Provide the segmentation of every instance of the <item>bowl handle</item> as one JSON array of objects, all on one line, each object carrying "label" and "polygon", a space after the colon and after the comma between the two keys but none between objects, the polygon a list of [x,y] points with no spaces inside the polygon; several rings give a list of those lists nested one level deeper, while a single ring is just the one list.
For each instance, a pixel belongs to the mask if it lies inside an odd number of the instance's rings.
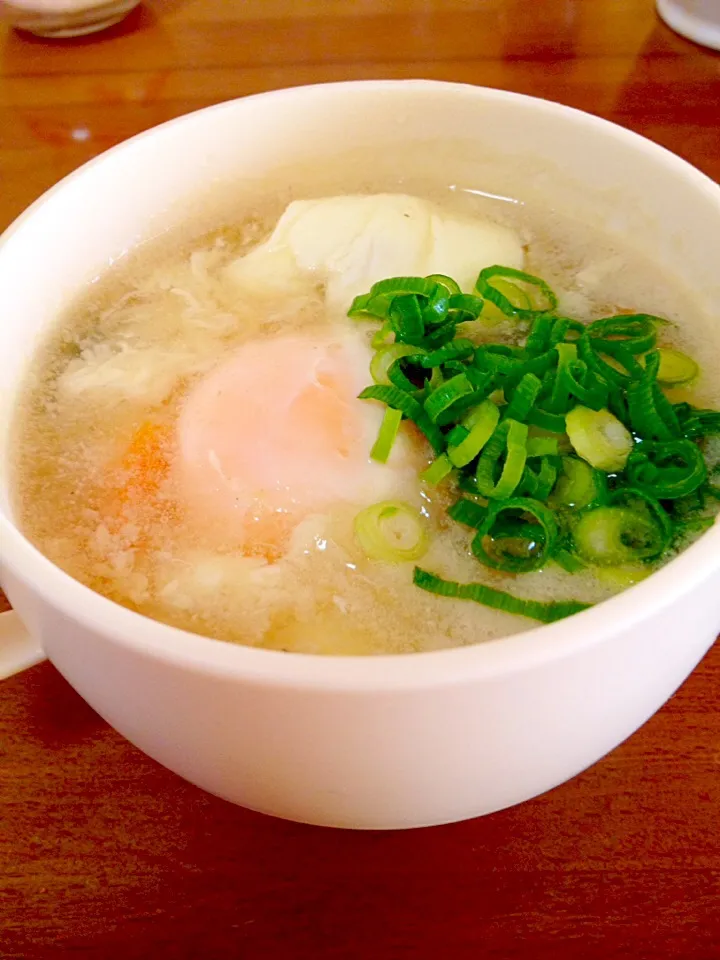
[{"label": "bowl handle", "polygon": [[45,655],[40,645],[30,634],[14,611],[7,611],[0,614],[0,679],[4,679],[32,666],[45,659]]}]

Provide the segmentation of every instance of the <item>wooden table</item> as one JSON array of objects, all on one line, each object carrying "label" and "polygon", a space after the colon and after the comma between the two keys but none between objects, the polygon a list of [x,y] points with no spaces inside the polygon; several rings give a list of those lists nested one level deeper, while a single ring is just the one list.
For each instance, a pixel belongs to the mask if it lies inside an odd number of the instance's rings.
[{"label": "wooden table", "polygon": [[[2,684],[0,697],[0,957],[177,958],[467,958],[709,960],[720,937],[720,648],[718,644],[678,693],[640,732],[585,774],[533,802],[473,822],[407,833],[356,834],[306,827],[259,816],[207,796],[145,758],[102,722],[47,663]],[[720,178],[720,58],[672,34],[655,16],[652,0],[271,0],[156,0],[103,36],[53,43],[0,30],[0,229],[55,181],[100,151],[151,125],[219,100],[287,85],[356,78],[428,77],[490,85],[555,99],[616,120],[671,148],[715,178]]]}]

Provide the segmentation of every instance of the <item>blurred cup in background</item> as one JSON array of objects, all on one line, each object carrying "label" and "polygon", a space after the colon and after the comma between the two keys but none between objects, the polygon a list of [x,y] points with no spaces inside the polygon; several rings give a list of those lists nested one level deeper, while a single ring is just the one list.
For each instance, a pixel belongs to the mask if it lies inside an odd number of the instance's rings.
[{"label": "blurred cup in background", "polygon": [[140,0],[0,0],[0,20],[4,20],[13,26],[42,37],[52,37],[63,38],[85,35],[99,31],[118,23],[135,7],[139,4]]},{"label": "blurred cup in background", "polygon": [[661,17],[674,31],[695,42],[716,50],[720,50],[720,0],[656,0],[658,12]]}]

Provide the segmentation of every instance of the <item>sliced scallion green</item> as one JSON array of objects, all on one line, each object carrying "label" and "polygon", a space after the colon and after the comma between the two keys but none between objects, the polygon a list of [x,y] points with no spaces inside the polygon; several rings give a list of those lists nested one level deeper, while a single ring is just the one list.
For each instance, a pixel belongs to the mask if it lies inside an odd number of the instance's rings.
[{"label": "sliced scallion green", "polygon": [[448,456],[456,467],[463,467],[470,463],[480,452],[492,435],[499,421],[500,414],[496,405],[489,400],[485,400],[464,419],[462,425],[466,431],[466,435],[460,441],[453,445],[449,436]]},{"label": "sliced scallion green", "polygon": [[370,296],[382,295],[392,297],[407,295],[418,295],[429,298],[433,296],[437,289],[437,283],[430,278],[418,277],[394,277],[377,282],[371,287]]},{"label": "sliced scallion green", "polygon": [[437,485],[452,473],[453,465],[447,454],[440,454],[420,475],[420,479],[426,483],[433,485]]},{"label": "sliced scallion green", "polygon": [[476,283],[476,288],[479,294],[493,303],[507,316],[526,317],[539,313],[552,312],[557,306],[557,298],[549,286],[540,278],[516,269],[497,265],[481,270]]},{"label": "sliced scallion green", "polygon": [[679,350],[672,350],[668,347],[662,347],[657,351],[660,355],[660,364],[657,375],[658,382],[666,387],[676,387],[684,383],[689,383],[697,377],[700,369],[693,359]]},{"label": "sliced scallion green", "polygon": [[708,473],[702,451],[693,441],[685,439],[676,439],[662,443],[644,442],[641,447],[633,451],[628,459],[626,471],[630,484],[657,499],[676,499],[692,493],[705,483]]},{"label": "sliced scallion green", "polygon": [[453,311],[457,322],[465,322],[477,319],[481,316],[485,307],[485,301],[481,298],[471,294],[458,293],[450,297],[449,305],[449,309]]},{"label": "sliced scallion green", "polygon": [[389,324],[385,323],[373,336],[371,340],[371,346],[373,349],[377,349],[390,343],[394,336]]},{"label": "sliced scallion green", "polygon": [[396,439],[402,419],[403,415],[401,411],[387,406],[385,411],[379,432],[376,440],[371,450],[370,455],[372,459],[378,462],[383,463],[387,462],[388,458]]},{"label": "sliced scallion green", "polygon": [[391,366],[398,360],[405,357],[413,357],[424,358],[426,352],[423,348],[405,343],[394,343],[378,348],[370,361],[370,373],[376,384],[387,384],[391,382],[388,376],[388,372]]},{"label": "sliced scallion green", "polygon": [[440,416],[462,398],[475,392],[475,388],[465,373],[460,373],[441,385],[429,395],[424,404],[425,410],[428,416],[433,423],[437,422]]},{"label": "sliced scallion green", "polygon": [[551,432],[561,434],[565,433],[566,427],[565,416],[552,413],[543,409],[538,406],[534,406],[530,411],[527,417],[527,422],[532,425]]},{"label": "sliced scallion green", "polygon": [[579,405],[568,412],[565,419],[567,434],[573,447],[580,457],[596,468],[609,473],[619,471],[624,467],[633,445],[632,436],[622,423],[607,410],[596,411]]},{"label": "sliced scallion green", "polygon": [[[558,527],[552,510],[538,500],[521,497],[512,497],[502,501],[494,501],[490,503],[486,517],[472,543],[473,554],[485,565],[498,570],[514,573],[525,573],[542,568],[551,557],[558,535]],[[509,511],[514,521],[517,516],[523,518],[519,524],[513,523],[509,536],[497,529],[501,521],[508,521],[505,516]]]},{"label": "sliced scallion green", "polygon": [[536,620],[542,623],[552,623],[587,609],[593,605],[575,601],[543,602],[520,598],[479,583],[462,584],[456,581],[446,580],[416,566],[414,573],[414,583],[422,589],[433,594],[449,598],[470,600],[488,607]]},{"label": "sliced scallion green", "polygon": [[619,506],[599,506],[581,514],[572,531],[576,548],[582,559],[592,564],[604,566],[615,566],[657,556],[662,539],[660,528],[648,514]]},{"label": "sliced scallion green", "polygon": [[556,437],[530,437],[527,443],[527,458],[533,458],[547,456],[554,456],[558,454],[558,441]]},{"label": "sliced scallion green", "polygon": [[[710,525],[720,496],[720,467],[709,438],[720,433],[720,412],[670,402],[662,387],[690,383],[699,373],[694,360],[679,351],[657,345],[658,330],[666,321],[648,314],[620,314],[586,323],[556,314],[557,298],[542,279],[512,268],[493,266],[480,272],[474,294],[463,294],[457,282],[444,275],[388,278],[354,300],[349,315],[379,321],[380,329],[373,335],[371,372],[376,382],[359,396],[386,404],[382,425],[370,455],[381,463],[387,461],[404,417],[413,422],[429,439],[436,457],[420,477],[428,484],[447,482],[473,496],[460,498],[448,511],[449,518],[475,530],[471,550],[483,564],[511,574],[536,570],[552,559],[570,573],[592,564],[622,585],[619,570],[641,575],[673,545],[681,544]],[[415,581],[430,592],[474,600],[547,622],[587,606],[579,603],[546,604],[520,599],[480,584],[457,584],[416,568]],[[419,519],[406,504],[388,503],[369,508],[374,539],[367,555],[398,560],[387,552],[387,536],[376,535],[387,523],[400,525],[401,559],[417,548],[411,534]],[[523,343],[476,343],[479,321],[489,324],[506,319],[528,321],[529,331]],[[529,426],[541,429],[547,435],[528,437]]]},{"label": "sliced scallion green", "polygon": [[583,509],[593,503],[600,497],[602,492],[600,474],[596,471],[585,460],[565,455],[561,460],[561,472],[551,497],[551,503],[558,508]]},{"label": "sliced scallion green", "polygon": [[[500,500],[511,497],[521,480],[526,463],[528,430],[526,425],[510,419],[505,419],[499,424],[491,438],[486,444],[479,458],[476,474],[476,481],[479,492],[484,496]],[[499,478],[495,479],[499,462],[505,451],[505,461],[501,468]]]},{"label": "sliced scallion green", "polygon": [[377,384],[366,388],[359,394],[359,399],[374,399],[401,411],[408,419],[412,420],[425,435],[436,453],[442,452],[445,444],[443,437],[439,429],[430,420],[422,406],[414,397],[402,390],[392,385]]},{"label": "sliced scallion green", "polygon": [[355,534],[363,550],[369,558],[393,563],[417,560],[428,550],[428,540],[424,522],[419,512],[406,503],[399,501],[387,501],[370,506],[358,513],[354,521]]},{"label": "sliced scallion green", "polygon": [[456,522],[472,528],[478,529],[484,523],[487,513],[487,507],[473,500],[466,498],[459,498],[447,511],[448,515]]},{"label": "sliced scallion green", "polygon": [[431,274],[424,279],[435,283],[445,288],[449,296],[457,295],[461,293],[461,288],[454,279],[442,274]]},{"label": "sliced scallion green", "polygon": [[431,368],[439,366],[451,360],[459,360],[474,355],[475,347],[472,341],[462,338],[456,338],[446,345],[429,353],[423,351],[424,355],[421,361],[421,365],[426,368]]},{"label": "sliced scallion green", "polygon": [[620,343],[634,354],[644,353],[654,348],[657,338],[656,329],[661,320],[653,315],[641,314],[621,314],[616,316],[603,318],[591,322],[587,328],[588,333],[596,342],[601,341],[595,345],[600,352],[607,351],[608,344],[612,350],[611,342]]},{"label": "sliced scallion green", "polygon": [[533,373],[526,373],[512,392],[508,406],[504,412],[505,418],[521,421],[526,420],[539,395],[542,388],[542,381]]},{"label": "sliced scallion green", "polygon": [[395,334],[397,341],[417,345],[423,341],[425,333],[422,311],[417,297],[412,295],[396,295],[391,302],[388,312],[388,321]]}]

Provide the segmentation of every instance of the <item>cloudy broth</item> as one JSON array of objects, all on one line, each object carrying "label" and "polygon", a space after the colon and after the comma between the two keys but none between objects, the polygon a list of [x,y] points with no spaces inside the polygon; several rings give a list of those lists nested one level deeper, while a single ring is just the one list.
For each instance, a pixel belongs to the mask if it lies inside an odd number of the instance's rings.
[{"label": "cloudy broth", "polygon": [[[227,267],[271,232],[290,195],[271,192],[253,205],[238,202],[229,218],[210,224],[202,217],[139,248],[83,291],[56,324],[35,358],[15,420],[15,510],[21,529],[44,554],[73,577],[112,600],[157,620],[220,640],[298,652],[349,654],[413,652],[480,642],[528,629],[533,621],[501,612],[424,593],[412,584],[413,563],[390,564],[367,559],[353,534],[353,518],[367,502],[337,501],[305,515],[268,549],[249,548],[226,524],[199,519],[187,510],[174,468],[178,454],[175,430],[189,391],[243,345],[290,336],[323,337],[339,323],[326,309],[321,285],[290,294],[241,288],[229,281]],[[691,392],[678,388],[672,396],[702,405],[720,406],[720,386],[710,378],[720,352],[717,334],[681,282],[634,250],[539,203],[488,196],[465,187],[383,182],[365,185],[364,192],[400,191],[427,198],[449,213],[499,223],[517,232],[525,252],[524,269],[545,278],[559,294],[561,312],[585,320],[619,311],[657,314],[671,321],[661,334],[662,345],[679,347],[700,360],[704,370]],[[403,498],[418,509],[428,527],[430,547],[422,565],[453,579],[481,582],[531,599],[601,601],[625,585],[589,572],[568,574],[554,564],[520,577],[489,570],[470,555],[470,531],[449,521],[445,511],[454,498],[453,489],[431,488],[417,480],[403,486]],[[516,343],[521,331],[507,321],[491,329],[476,329],[474,336]],[[410,430],[407,439],[422,466],[431,459],[423,440]],[[350,335],[369,341],[376,327],[345,319]]]}]

